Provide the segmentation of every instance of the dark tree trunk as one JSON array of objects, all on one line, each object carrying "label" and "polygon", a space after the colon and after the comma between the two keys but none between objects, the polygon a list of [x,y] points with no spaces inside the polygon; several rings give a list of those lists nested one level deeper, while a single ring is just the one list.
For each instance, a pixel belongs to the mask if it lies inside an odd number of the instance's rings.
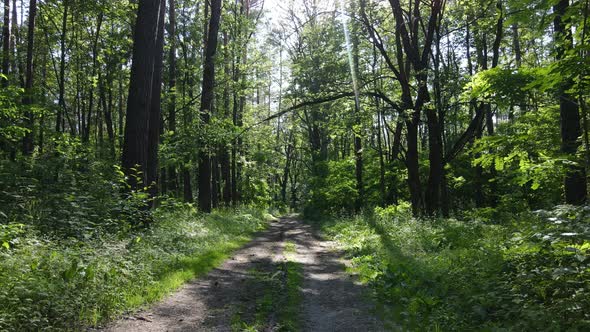
[{"label": "dark tree trunk", "polygon": [[[213,106],[215,78],[215,60],[217,49],[217,43],[220,19],[221,15],[221,0],[211,0],[211,11],[205,54],[202,88],[200,115],[203,125],[207,125],[210,120],[210,116]],[[204,147],[199,155],[199,184],[199,208],[204,212],[210,212],[212,207],[211,168],[210,152]],[[207,146],[205,141],[203,146]]]},{"label": "dark tree trunk", "polygon": [[24,155],[29,155],[33,152],[34,146],[34,115],[31,108],[33,101],[33,80],[34,76],[33,69],[34,36],[35,32],[35,23],[37,11],[37,0],[30,0],[29,9],[27,40],[27,53],[26,64],[25,87],[25,91],[23,100],[23,104],[25,108],[25,126],[28,130],[23,139],[22,151]]},{"label": "dark tree trunk", "polygon": [[107,131],[109,149],[109,153],[111,157],[115,158],[115,149],[114,147],[115,143],[113,122],[112,115],[112,93],[107,94],[107,89],[106,85],[111,82],[110,78],[111,78],[110,72],[107,68],[106,81],[99,74],[100,88],[99,86],[102,101],[102,105],[104,116],[104,123],[106,127]]},{"label": "dark tree trunk", "polygon": [[11,48],[13,51],[12,68],[13,74],[17,79],[21,87],[23,88],[25,87],[24,68],[22,61],[21,55],[18,47],[21,43],[20,33],[18,24],[17,13],[17,6],[16,0],[13,0],[11,31],[12,29],[12,43]]},{"label": "dark tree trunk", "polygon": [[407,121],[407,143],[406,164],[408,172],[408,183],[413,214],[418,215],[422,208],[422,202],[421,183],[419,173],[418,139],[418,129],[417,124],[414,124],[413,121]]},{"label": "dark tree trunk", "polygon": [[[169,93],[170,99],[168,113],[168,130],[173,133],[173,137],[175,137],[177,128],[176,119],[176,82],[177,76],[176,61],[176,15],[175,0],[169,0],[169,32],[168,30],[170,47],[169,60]],[[175,165],[171,165],[168,170],[168,187],[171,191],[176,192],[178,188],[178,178]]]},{"label": "dark tree trunk", "polygon": [[158,193],[158,176],[160,170],[158,160],[158,153],[161,129],[161,103],[162,81],[164,42],[164,26],[166,6],[166,0],[160,0],[160,8],[158,24],[157,38],[155,52],[154,69],[152,81],[152,85],[151,104],[149,110],[148,128],[147,163],[146,167],[147,173],[147,182],[151,198],[156,197]]},{"label": "dark tree trunk", "polygon": [[147,184],[146,172],[148,133],[148,122],[152,100],[152,91],[154,68],[156,57],[156,46],[158,31],[158,24],[161,0],[140,0],[135,28],[130,84],[127,106],[127,111],[122,158],[122,166],[124,171],[128,176],[128,182],[132,190],[137,190]]},{"label": "dark tree trunk", "polygon": [[[485,180],[483,167],[480,165],[475,165],[475,177],[474,181],[475,189],[475,194],[474,199],[476,207],[481,208],[485,206],[486,199],[484,189]],[[488,62],[487,43],[486,36],[476,32],[475,37],[475,42],[477,57],[477,63],[478,71],[483,71],[488,69]],[[484,123],[487,119],[491,111],[489,103],[482,102],[478,107],[477,113],[483,114],[482,124],[478,124],[477,131],[475,134],[475,139],[480,139],[483,137]]]},{"label": "dark tree trunk", "polygon": [[119,147],[122,148],[124,144],[124,110],[125,100],[123,84],[123,63],[120,66],[120,73],[118,83],[118,132],[117,134]]},{"label": "dark tree trunk", "polygon": [[55,128],[56,132],[61,132],[64,128],[63,117],[66,111],[65,94],[65,76],[66,54],[66,47],[67,25],[68,19],[69,1],[67,0],[63,2],[64,10],[62,20],[62,30],[60,44],[61,52],[60,56],[59,79],[59,86],[58,107],[57,111],[56,124]]},{"label": "dark tree trunk", "polygon": [[2,86],[6,88],[9,82],[8,78],[9,74],[10,58],[10,5],[10,0],[4,0],[4,18],[2,34],[3,41],[2,64],[2,74],[5,76],[2,80]]},{"label": "dark tree trunk", "polygon": [[[382,114],[381,110],[378,110],[377,117],[377,146],[379,157],[379,176],[380,174],[379,185],[381,202],[381,206],[385,206],[387,203],[386,187],[385,178],[385,164],[383,146],[383,142]],[[379,103],[376,97],[376,105],[379,109]]]},{"label": "dark tree trunk", "polygon": [[[219,148],[221,172],[221,180],[223,185],[222,194],[223,203],[227,206],[231,205],[232,196],[231,165],[230,154],[228,148],[224,143]],[[224,84],[223,97],[223,110],[224,114],[227,118],[231,117],[230,102],[230,83],[227,78],[231,77],[230,61],[230,52],[228,52],[228,47],[229,39],[227,34],[225,31],[223,40],[224,44],[224,71],[227,82]]]},{"label": "dark tree trunk", "polygon": [[183,175],[182,173],[183,183],[183,198],[185,202],[189,203],[193,202],[193,197],[191,181],[191,175],[189,169],[185,166],[183,169]]},{"label": "dark tree trunk", "polygon": [[231,174],[230,155],[226,147],[222,147],[221,156],[221,175],[223,184],[222,195],[224,204],[228,207],[231,203],[232,197],[231,195],[232,193]]},{"label": "dark tree trunk", "polygon": [[[90,138],[93,111],[94,109],[94,88],[93,84],[89,84],[88,87],[88,111],[85,117],[85,124],[82,129],[82,138],[83,142],[89,142]],[[93,42],[92,51],[92,66],[91,77],[95,77],[98,67],[98,63],[99,39],[104,17],[104,13],[101,12],[97,19],[97,26]],[[96,114],[97,118],[100,115]],[[84,120],[84,114],[83,117]]]},{"label": "dark tree trunk", "polygon": [[434,94],[434,104],[435,108],[430,108],[426,110],[429,148],[429,174],[425,197],[426,213],[432,217],[441,211],[441,192],[443,184],[444,171],[443,144],[443,139],[442,135],[444,126],[442,108],[440,76],[440,59],[441,55],[440,46],[440,31],[438,27],[436,29],[436,35],[434,61],[434,80],[433,84]]},{"label": "dark tree trunk", "polygon": [[522,54],[520,41],[519,26],[517,22],[516,22],[511,25],[513,41],[513,50],[515,58],[516,66],[517,68],[521,67],[522,63]]},{"label": "dark tree trunk", "polygon": [[442,140],[440,123],[437,115],[437,111],[433,109],[428,109],[426,112],[428,129],[429,143],[429,159],[430,163],[429,176],[425,199],[427,211],[426,212],[431,216],[436,214],[440,209],[440,195],[443,178],[443,172],[444,168],[443,161]]},{"label": "dark tree trunk", "polygon": [[291,172],[292,162],[294,152],[293,131],[290,134],[285,153],[286,153],[286,161],[281,182],[281,201],[285,204],[287,204],[287,189],[289,178]]},{"label": "dark tree trunk", "polygon": [[212,207],[214,208],[218,208],[219,206],[220,181],[220,171],[219,167],[218,156],[216,155],[211,158],[212,176],[212,180],[211,184],[212,192],[211,196],[212,198]]},{"label": "dark tree trunk", "polygon": [[[579,146],[578,139],[581,135],[580,116],[578,107],[575,97],[567,91],[573,86],[572,78],[564,78],[559,90],[560,120],[561,118],[561,139],[562,137],[561,151],[574,159]],[[586,172],[585,167],[580,164],[567,166],[566,174],[564,179],[565,201],[568,204],[581,205],[585,203],[587,199],[587,193]],[[569,6],[569,0],[560,0],[553,8],[556,15],[554,21],[554,28],[557,47],[557,59],[560,60],[566,57],[565,53],[573,47],[573,39],[571,29],[568,25],[568,19],[564,17]]]}]

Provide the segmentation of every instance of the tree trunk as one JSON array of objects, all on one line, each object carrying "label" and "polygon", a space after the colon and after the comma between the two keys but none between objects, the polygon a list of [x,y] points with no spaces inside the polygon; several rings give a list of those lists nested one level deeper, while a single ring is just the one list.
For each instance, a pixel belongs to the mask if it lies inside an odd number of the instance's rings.
[{"label": "tree trunk", "polygon": [[436,109],[428,109],[426,112],[428,129],[429,143],[429,159],[430,163],[429,176],[425,198],[426,208],[428,215],[433,216],[440,210],[440,195],[443,178],[443,168],[444,170],[443,159],[441,129]]},{"label": "tree trunk", "polygon": [[148,133],[148,122],[152,100],[152,91],[154,68],[156,57],[156,44],[158,32],[158,25],[160,6],[160,0],[140,0],[135,28],[129,92],[127,104],[127,111],[122,158],[122,167],[128,178],[128,184],[133,191],[139,189],[147,184],[146,172]]},{"label": "tree trunk", "polygon": [[[172,140],[176,135],[177,126],[176,123],[176,81],[177,77],[176,54],[176,13],[175,0],[169,0],[169,32],[168,30],[170,47],[169,56],[169,93],[170,99],[168,113],[168,130],[173,133],[172,136]],[[168,170],[168,187],[171,191],[176,192],[178,188],[176,168],[176,165],[171,165]]]},{"label": "tree trunk", "polygon": [[193,197],[191,181],[191,176],[189,168],[185,166],[184,165],[182,177],[183,179],[183,198],[185,202],[189,203],[193,202]]},{"label": "tree trunk", "polygon": [[27,40],[27,55],[26,64],[25,91],[23,101],[23,105],[25,109],[25,126],[28,130],[23,139],[22,151],[24,155],[28,155],[32,154],[34,147],[34,115],[32,111],[33,97],[33,80],[34,76],[33,69],[34,36],[35,30],[35,23],[37,11],[37,0],[30,0],[29,9]]},{"label": "tree trunk", "polygon": [[69,1],[67,0],[63,2],[64,10],[62,20],[62,30],[60,44],[61,52],[60,56],[59,77],[59,88],[58,105],[55,130],[58,133],[65,129],[64,128],[63,117],[66,111],[65,94],[65,76],[66,54],[66,43],[67,25],[68,19]]},{"label": "tree trunk", "polygon": [[[354,93],[355,95],[355,111],[354,115],[355,119],[355,124],[360,128],[362,128],[361,117],[361,105],[357,77],[360,73],[359,58],[359,41],[358,24],[355,16],[357,11],[356,6],[356,2],[352,1],[351,11],[353,15],[352,30],[352,43],[347,44],[352,44],[351,57],[351,67]],[[362,209],[365,199],[363,176],[363,159],[362,132],[353,132],[354,138],[355,160],[355,170],[356,186],[358,197],[355,206],[357,214]]]},{"label": "tree trunk", "polygon": [[[573,81],[571,77],[566,77],[559,88],[559,97],[561,128],[561,139],[562,137],[561,151],[574,159],[579,146],[578,139],[581,135],[580,118],[579,110],[574,96],[567,91],[573,86]],[[586,202],[587,196],[586,169],[580,164],[568,165],[564,181],[565,201],[568,204],[581,205]],[[571,29],[568,25],[568,19],[564,17],[569,6],[569,0],[560,0],[553,8],[556,15],[554,21],[555,40],[557,45],[557,59],[560,60],[566,58],[566,52],[573,47],[573,39]]]},{"label": "tree trunk", "polygon": [[[202,88],[200,115],[202,124],[206,126],[209,122],[213,105],[215,78],[215,60],[217,49],[217,43],[220,19],[221,15],[221,0],[211,0],[211,11],[205,54]],[[211,164],[210,151],[207,151],[206,142],[202,142],[204,147],[199,155],[199,208],[204,212],[210,212],[212,207],[211,186]]]},{"label": "tree trunk", "polygon": [[444,126],[443,120],[444,118],[441,111],[442,108],[440,76],[440,59],[441,55],[440,46],[440,32],[437,26],[436,35],[434,61],[434,80],[433,84],[434,94],[434,108],[430,107],[426,111],[428,133],[429,151],[429,174],[427,187],[425,195],[425,199],[426,211],[428,215],[433,216],[437,214],[441,211],[441,192],[444,178],[443,143],[442,135]]},{"label": "tree trunk", "polygon": [[13,36],[12,41],[11,49],[13,50],[13,58],[12,68],[13,74],[18,81],[21,87],[24,88],[25,86],[24,69],[21,58],[20,52],[18,47],[21,43],[19,27],[18,25],[16,0],[13,0],[12,17],[12,21],[11,25],[12,35]]},{"label": "tree trunk", "polygon": [[5,77],[2,79],[2,85],[4,88],[8,87],[9,82],[8,78],[9,74],[10,58],[10,5],[10,0],[4,0],[4,18],[2,34],[3,42],[3,53],[2,64],[2,73]]},{"label": "tree trunk", "polygon": [[217,155],[215,155],[211,158],[212,176],[212,180],[211,184],[212,192],[211,196],[212,198],[212,207],[214,208],[219,208],[220,178],[221,178],[220,174],[219,163],[218,161],[219,159]]},{"label": "tree trunk", "polygon": [[160,9],[158,23],[157,38],[155,52],[154,69],[152,81],[152,85],[151,104],[149,108],[148,128],[147,163],[146,167],[147,173],[147,184],[149,187],[150,196],[153,198],[157,196],[159,190],[158,185],[159,184],[158,177],[159,173],[158,152],[161,128],[161,103],[162,81],[164,42],[164,26],[166,7],[166,0],[160,0]]},{"label": "tree trunk", "polygon": [[407,143],[406,164],[408,172],[408,183],[413,214],[418,215],[422,208],[422,202],[421,183],[419,173],[418,137],[418,126],[412,121],[407,121]]}]

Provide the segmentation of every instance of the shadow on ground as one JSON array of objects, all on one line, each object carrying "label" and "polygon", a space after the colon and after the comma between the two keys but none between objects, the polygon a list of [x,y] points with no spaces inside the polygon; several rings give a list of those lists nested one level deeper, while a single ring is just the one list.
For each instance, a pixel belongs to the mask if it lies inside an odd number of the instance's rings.
[{"label": "shadow on ground", "polygon": [[294,218],[284,218],[272,223],[267,230],[257,235],[254,240],[238,251],[229,259],[202,279],[196,280],[186,285],[174,294],[147,310],[128,317],[113,324],[107,331],[239,331],[248,326],[255,326],[257,330],[267,331],[290,330],[277,323],[276,310],[273,306],[281,305],[282,301],[266,301],[281,273],[278,267],[285,262],[284,248],[287,243],[296,250],[289,254],[289,259],[301,265],[303,270],[303,281],[300,286],[303,298],[300,310],[298,329],[306,331],[382,331],[382,326],[372,313],[373,307],[365,295],[366,289],[354,281],[354,277],[346,273],[341,254],[334,249],[333,243],[324,241],[313,232],[311,227]]}]

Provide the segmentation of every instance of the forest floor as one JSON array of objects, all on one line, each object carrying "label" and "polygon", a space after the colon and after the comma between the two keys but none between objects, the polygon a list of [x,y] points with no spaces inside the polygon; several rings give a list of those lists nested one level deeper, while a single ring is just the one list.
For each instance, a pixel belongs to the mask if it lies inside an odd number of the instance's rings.
[{"label": "forest floor", "polygon": [[366,295],[367,290],[356,281],[354,276],[346,272],[346,262],[336,248],[333,242],[322,240],[310,227],[294,217],[286,217],[272,223],[267,230],[257,235],[253,241],[238,251],[227,261],[204,277],[187,284],[177,292],[147,310],[130,315],[107,327],[107,331],[276,331],[383,331],[382,323],[375,317],[373,307]]}]

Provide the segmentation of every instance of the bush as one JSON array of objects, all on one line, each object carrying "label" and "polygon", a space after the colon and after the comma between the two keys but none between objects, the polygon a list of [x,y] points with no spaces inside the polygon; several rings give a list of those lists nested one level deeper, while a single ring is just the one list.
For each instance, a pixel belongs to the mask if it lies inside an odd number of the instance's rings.
[{"label": "bush", "polygon": [[317,166],[319,175],[314,176],[311,181],[308,191],[304,208],[304,215],[308,218],[312,219],[321,217],[322,215],[339,213],[341,214],[352,213],[355,209],[355,203],[358,197],[354,168],[355,166],[353,158],[348,160],[334,161],[324,162]]},{"label": "bush", "polygon": [[538,211],[513,217],[511,223],[495,224],[487,220],[483,222],[473,218],[482,212],[472,214],[467,222],[451,219],[429,220],[415,220],[401,207],[377,208],[374,216],[334,220],[323,225],[324,231],[342,245],[350,257],[355,270],[360,274],[361,280],[371,285],[382,313],[392,325],[414,330],[588,330],[590,326],[590,259],[590,207],[582,208],[560,206],[550,211]]},{"label": "bush", "polygon": [[154,212],[154,222],[151,228],[116,234],[103,232],[86,241],[73,238],[59,241],[40,234],[30,227],[9,225],[0,227],[0,244],[9,243],[0,247],[0,330],[49,330],[82,329],[86,326],[99,324],[124,312],[160,298],[186,281],[203,273],[224,259],[229,252],[248,240],[248,235],[263,227],[268,216],[258,210],[218,211],[206,216],[198,214],[191,206],[168,206]]}]

